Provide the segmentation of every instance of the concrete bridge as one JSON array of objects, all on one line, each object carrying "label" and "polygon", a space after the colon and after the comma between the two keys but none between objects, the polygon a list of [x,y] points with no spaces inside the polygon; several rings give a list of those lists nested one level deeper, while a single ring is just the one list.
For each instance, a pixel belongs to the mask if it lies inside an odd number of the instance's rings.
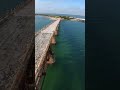
[{"label": "concrete bridge", "polygon": [[35,43],[34,36],[34,23],[33,23],[35,19],[34,18],[34,0],[24,0],[23,4],[22,6],[18,5],[11,13],[6,15],[5,17],[1,18],[0,23],[0,61],[0,90],[34,90],[34,59],[34,41]]},{"label": "concrete bridge", "polygon": [[36,90],[39,88],[37,87],[41,87],[40,85],[40,81],[42,77],[43,76],[47,73],[46,72],[47,65],[54,63],[55,61],[53,54],[51,50],[51,46],[52,44],[56,44],[55,36],[58,34],[58,27],[61,19],[59,18],[51,24],[45,28],[38,32],[37,33],[35,36],[35,76]]}]

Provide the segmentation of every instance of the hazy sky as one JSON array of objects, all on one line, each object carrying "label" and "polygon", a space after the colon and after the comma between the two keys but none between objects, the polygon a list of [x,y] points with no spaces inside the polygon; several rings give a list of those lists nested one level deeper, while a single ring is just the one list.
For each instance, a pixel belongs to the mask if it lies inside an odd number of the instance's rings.
[{"label": "hazy sky", "polygon": [[35,0],[35,13],[50,13],[63,14],[67,14],[80,15],[84,16],[85,14],[85,0]]}]

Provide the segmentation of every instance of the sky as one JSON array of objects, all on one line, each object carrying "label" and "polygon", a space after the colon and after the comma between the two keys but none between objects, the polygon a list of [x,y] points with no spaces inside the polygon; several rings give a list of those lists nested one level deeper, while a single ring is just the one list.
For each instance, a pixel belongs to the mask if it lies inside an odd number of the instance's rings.
[{"label": "sky", "polygon": [[85,0],[35,0],[35,13],[48,13],[53,14],[51,13],[56,14],[65,14],[78,15],[85,16]]}]

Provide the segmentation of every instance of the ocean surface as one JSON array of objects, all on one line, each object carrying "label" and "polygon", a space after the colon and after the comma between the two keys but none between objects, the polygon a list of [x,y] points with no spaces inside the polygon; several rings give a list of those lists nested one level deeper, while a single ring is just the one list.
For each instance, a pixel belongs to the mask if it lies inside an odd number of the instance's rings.
[{"label": "ocean surface", "polygon": [[[55,59],[56,59],[55,63],[49,66],[48,65],[47,73],[45,77],[43,85],[42,90],[85,90],[85,23],[63,20],[65,21],[61,21],[59,28],[59,34],[56,38],[57,44],[52,47],[53,51],[55,55]],[[44,23],[40,21],[39,24],[36,24],[36,27],[39,27],[40,23]],[[38,18],[37,20],[39,21]]]},{"label": "ocean surface", "polygon": [[35,15],[35,32],[39,31],[40,30],[45,26],[53,22],[53,21],[43,16],[37,15]]}]

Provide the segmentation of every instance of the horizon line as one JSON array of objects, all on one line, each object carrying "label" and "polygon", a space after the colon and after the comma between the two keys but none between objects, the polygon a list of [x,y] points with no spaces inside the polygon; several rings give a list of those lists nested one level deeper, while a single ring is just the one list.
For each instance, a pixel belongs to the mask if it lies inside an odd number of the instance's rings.
[{"label": "horizon line", "polygon": [[85,15],[76,14],[72,14],[62,13],[34,13],[37,14],[64,14],[71,15],[75,15],[84,16],[85,18]]}]

